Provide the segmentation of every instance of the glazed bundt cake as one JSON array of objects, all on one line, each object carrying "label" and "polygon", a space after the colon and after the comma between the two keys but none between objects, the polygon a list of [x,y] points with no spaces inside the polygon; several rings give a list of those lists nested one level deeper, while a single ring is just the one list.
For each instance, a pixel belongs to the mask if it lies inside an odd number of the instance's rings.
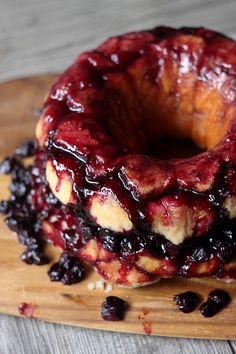
[{"label": "glazed bundt cake", "polygon": [[[235,173],[236,155],[235,135],[236,117],[236,42],[218,33],[201,28],[186,28],[176,29],[159,27],[152,30],[130,33],[109,39],[93,50],[81,54],[73,64],[54,83],[45,102],[44,108],[36,129],[38,147],[31,173],[30,187],[24,197],[24,202],[34,215],[45,238],[81,260],[90,263],[103,278],[120,285],[134,287],[156,282],[162,277],[199,277],[212,275],[224,279],[233,279],[236,275],[236,177]],[[190,139],[204,151],[194,156],[182,159],[160,160],[152,152],[152,146],[162,139]]]}]

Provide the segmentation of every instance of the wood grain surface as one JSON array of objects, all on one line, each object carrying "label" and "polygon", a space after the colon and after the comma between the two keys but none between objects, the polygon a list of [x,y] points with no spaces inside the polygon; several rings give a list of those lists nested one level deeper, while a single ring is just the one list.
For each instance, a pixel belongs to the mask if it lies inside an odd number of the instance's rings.
[{"label": "wood grain surface", "polygon": [[[235,19],[236,5],[235,0],[130,0],[126,1],[104,0],[20,0],[0,0],[0,80],[31,75],[39,73],[62,71],[69,64],[81,50],[91,48],[110,35],[138,29],[151,27],[162,24],[177,26],[190,25],[203,25],[223,32],[235,37],[236,33],[236,23]],[[236,341],[193,340],[147,336],[97,331],[75,327],[58,325],[41,321],[18,318],[11,316],[0,315],[0,353],[67,353],[181,353],[185,354],[194,353],[236,353]],[[0,121],[6,123],[6,118],[1,115]],[[15,145],[19,140],[15,132]],[[6,137],[6,141],[11,140],[11,135]],[[5,91],[0,91],[1,98]],[[0,255],[0,272],[2,263]]]}]

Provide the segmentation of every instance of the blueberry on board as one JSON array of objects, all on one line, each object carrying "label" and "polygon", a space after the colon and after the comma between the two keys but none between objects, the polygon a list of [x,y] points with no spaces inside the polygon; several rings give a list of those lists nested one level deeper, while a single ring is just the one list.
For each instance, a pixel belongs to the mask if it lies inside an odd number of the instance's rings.
[{"label": "blueberry on board", "polygon": [[36,150],[37,146],[36,141],[34,140],[24,140],[21,145],[15,150],[15,155],[21,157],[28,157],[33,156]]},{"label": "blueberry on board", "polygon": [[174,296],[174,301],[181,312],[188,313],[194,311],[199,301],[199,296],[195,293],[191,291],[187,291],[185,292]]},{"label": "blueberry on board", "polygon": [[125,312],[128,308],[128,304],[122,299],[115,296],[109,296],[103,301],[101,311],[101,315],[104,320],[111,321],[119,321],[124,319]]},{"label": "blueberry on board", "polygon": [[213,316],[221,310],[228,305],[231,300],[231,298],[229,294],[225,291],[221,289],[215,289],[208,294],[208,298],[206,302],[203,303],[200,308],[200,311],[204,317],[211,317]]},{"label": "blueberry on board", "polygon": [[49,270],[48,273],[49,276],[52,281],[60,281],[64,284],[69,285],[74,284],[79,282],[84,278],[85,270],[82,264],[78,258],[65,252],[63,252],[58,262],[52,265]]},{"label": "blueberry on board", "polygon": [[13,172],[16,169],[22,166],[21,165],[13,156],[7,156],[6,158],[1,161],[0,166],[0,173],[3,174],[9,174]]}]

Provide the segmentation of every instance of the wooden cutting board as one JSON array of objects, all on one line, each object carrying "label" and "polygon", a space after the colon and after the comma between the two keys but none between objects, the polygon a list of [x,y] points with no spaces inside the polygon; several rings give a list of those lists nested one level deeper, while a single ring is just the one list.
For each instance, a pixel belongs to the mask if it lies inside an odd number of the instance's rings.
[{"label": "wooden cutting board", "polygon": [[[8,230],[4,223],[0,219],[0,312],[7,314],[19,316],[18,305],[23,302],[34,305],[34,318],[54,322],[90,328],[133,333],[200,338],[236,339],[236,283],[227,284],[211,279],[199,279],[194,281],[179,279],[162,280],[155,285],[137,289],[129,289],[114,287],[112,291],[107,294],[102,289],[88,290],[89,282],[95,282],[100,279],[96,273],[89,268],[87,279],[76,285],[68,286],[57,283],[50,282],[47,273],[48,265],[43,266],[25,265],[19,258],[23,250],[17,241],[15,235]],[[54,77],[48,75],[22,79],[0,84],[0,148],[1,158],[13,151],[23,138],[31,138],[34,134],[34,129],[37,119],[34,115],[34,111],[42,106],[43,99]],[[212,318],[203,318],[198,309],[190,314],[184,314],[178,311],[173,301],[173,295],[188,290],[197,291],[205,300],[207,293],[217,287],[221,287],[229,292],[233,300],[227,308]],[[100,313],[101,302],[107,295],[116,295],[126,300],[130,306],[124,321],[112,322],[102,320]],[[9,176],[0,176],[0,200],[8,197],[7,187],[9,180]],[[48,246],[47,253],[53,262],[57,260],[60,251],[54,247]]]}]

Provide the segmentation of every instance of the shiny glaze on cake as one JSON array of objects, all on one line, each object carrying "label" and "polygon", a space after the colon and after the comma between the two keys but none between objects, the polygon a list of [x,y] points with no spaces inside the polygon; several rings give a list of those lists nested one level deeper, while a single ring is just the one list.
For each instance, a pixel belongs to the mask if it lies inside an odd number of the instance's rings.
[{"label": "shiny glaze on cake", "polygon": [[[236,251],[235,217],[236,213],[236,184],[235,169],[236,157],[235,132],[236,42],[222,35],[202,28],[185,28],[178,30],[162,27],[153,30],[127,34],[109,39],[94,50],[81,54],[72,66],[59,77],[50,90],[36,132],[39,148],[36,163],[40,175],[47,176],[43,183],[33,183],[29,199],[39,213],[48,210],[41,219],[45,236],[57,245],[76,254],[79,258],[92,264],[105,279],[126,286],[137,286],[156,281],[159,277],[171,277],[177,275],[188,277],[204,276],[212,274],[221,277],[234,277],[234,267],[229,268]],[[189,138],[206,151],[192,158],[163,161],[147,154],[149,146],[156,140],[167,137],[180,139]],[[45,201],[50,189],[59,200],[56,206]]]}]

